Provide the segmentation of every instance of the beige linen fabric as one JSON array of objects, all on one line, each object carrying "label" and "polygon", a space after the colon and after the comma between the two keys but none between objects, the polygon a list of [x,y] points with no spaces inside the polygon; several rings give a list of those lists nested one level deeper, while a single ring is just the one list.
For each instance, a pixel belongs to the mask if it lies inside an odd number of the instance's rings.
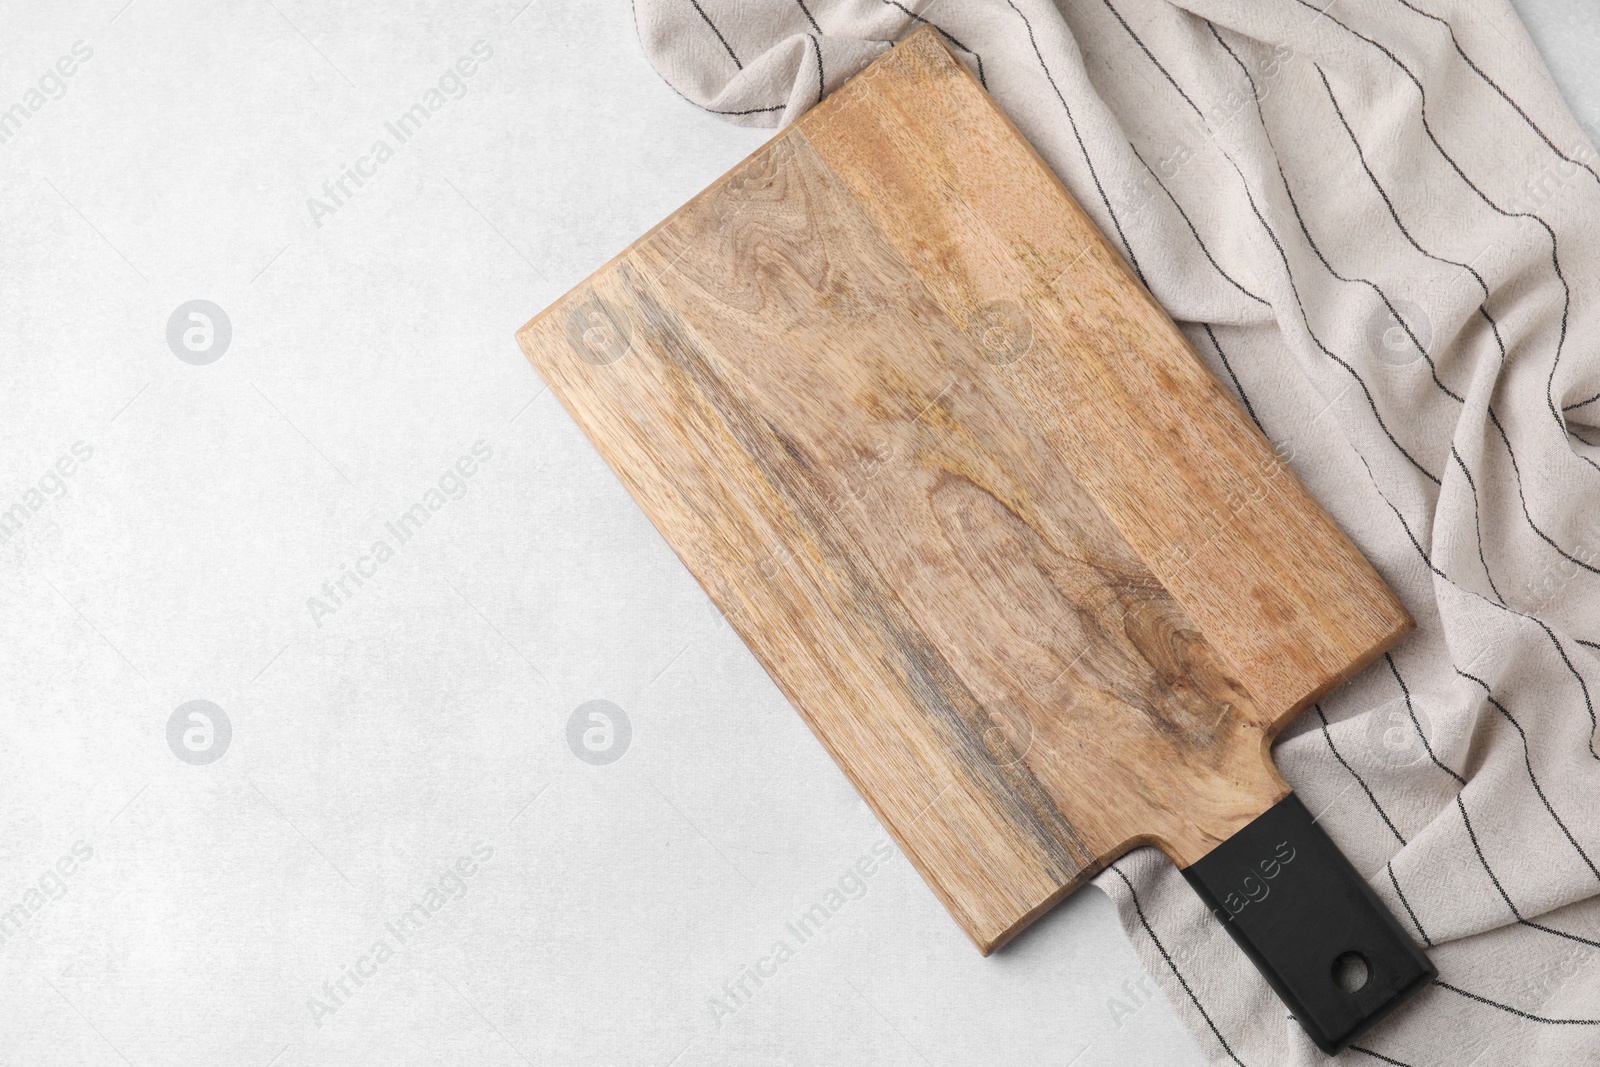
[{"label": "beige linen fabric", "polygon": [[[635,0],[635,18],[648,57],[687,100],[736,122],[775,126],[792,120],[923,21],[935,24],[1123,254],[1312,490],[1399,593],[1420,624],[1413,637],[1299,720],[1276,749],[1277,764],[1327,830],[1437,962],[1441,980],[1340,1057],[1353,1064],[1600,1064],[1600,746],[1595,737],[1600,668],[1600,165],[1505,0],[1063,0],[1059,8],[1041,0]],[[1165,858],[1142,849],[1100,876],[1135,947],[1211,1062],[1254,1066],[1325,1062]]]}]

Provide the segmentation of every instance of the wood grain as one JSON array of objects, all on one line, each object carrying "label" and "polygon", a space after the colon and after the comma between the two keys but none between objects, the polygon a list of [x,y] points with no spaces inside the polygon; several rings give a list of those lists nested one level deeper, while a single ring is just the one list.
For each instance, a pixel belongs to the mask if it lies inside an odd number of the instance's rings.
[{"label": "wood grain", "polygon": [[1407,632],[1412,622],[1384,584],[1263,439],[1043,163],[931,31],[919,31],[525,327],[518,337],[534,365],[884,822],[962,927],[986,954],[1127,849],[1153,842],[1182,866],[1194,861],[1287,793],[1267,754],[1277,728]]}]

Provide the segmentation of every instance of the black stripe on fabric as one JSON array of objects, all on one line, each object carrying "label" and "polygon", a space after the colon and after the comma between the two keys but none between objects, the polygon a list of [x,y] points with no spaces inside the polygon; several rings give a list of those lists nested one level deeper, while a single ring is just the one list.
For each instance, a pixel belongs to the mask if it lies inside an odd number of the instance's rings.
[{"label": "black stripe on fabric", "polygon": [[1201,120],[1203,125],[1209,130],[1211,126],[1205,115],[1151,51],[1109,0],[1101,1],[1154,66],[1158,69],[1181,98],[1185,101]]},{"label": "black stripe on fabric", "polygon": [[1596,393],[1595,395],[1582,401],[1569,405],[1563,406],[1562,412],[1570,412],[1586,406],[1600,400],[1600,393]]},{"label": "black stripe on fabric", "polygon": [[1534,929],[1571,941],[1600,949],[1600,943],[1577,935],[1555,929],[1527,919],[1516,906],[1491,868],[1486,859],[1466,811],[1462,798],[1458,794],[1456,804],[1463,820],[1464,825],[1476,855],[1499,895],[1519,924]]},{"label": "black stripe on fabric", "polygon": [[1550,1025],[1567,1025],[1590,1026],[1600,1025],[1600,1019],[1555,1019],[1538,1016],[1459,988],[1444,981],[1436,979],[1434,985],[1445,989],[1466,998],[1514,1015],[1527,1020]]},{"label": "black stripe on fabric", "polygon": [[1532,520],[1522,488],[1520,468],[1510,444],[1509,437],[1490,404],[1486,406],[1486,412],[1505,446],[1512,464],[1518,496],[1522,511],[1528,524],[1540,538],[1564,558],[1576,564],[1581,568],[1595,574],[1600,575],[1600,569],[1581,560],[1569,553],[1547,534]]},{"label": "black stripe on fabric", "polygon": [[1543,790],[1533,769],[1526,731],[1504,705],[1494,697],[1492,690],[1487,682],[1453,665],[1453,669],[1460,676],[1476,684],[1483,689],[1487,700],[1507,721],[1516,731],[1521,739],[1525,763],[1531,783],[1542,804],[1593,875],[1600,881],[1600,870],[1573,836],[1566,824],[1555,811]]},{"label": "black stripe on fabric", "polygon": [[1390,509],[1400,523],[1414,549],[1422,559],[1426,566],[1433,574],[1451,584],[1455,584],[1445,573],[1434,564],[1427,552],[1423,549],[1402,513],[1398,509],[1382,492],[1378,487],[1376,479],[1366,461],[1358,452],[1357,457],[1362,461],[1375,490],[1379,497]]},{"label": "black stripe on fabric", "polygon": [[741,116],[779,112],[784,111],[788,105],[784,104],[739,110],[720,110],[697,103],[663,78],[663,83],[682,99],[703,111],[709,114],[721,116]]},{"label": "black stripe on fabric", "polygon": [[823,33],[822,29],[808,8],[804,0],[797,0],[795,1],[814,31],[819,35]]},{"label": "black stripe on fabric", "polygon": [[1253,99],[1259,104],[1259,91],[1253,77],[1234,51],[1226,42],[1212,22],[1202,19],[1216,41],[1240,67],[1251,87]]},{"label": "black stripe on fabric", "polygon": [[1538,929],[1539,933],[1554,934],[1564,941],[1575,941],[1582,945],[1589,945],[1590,949],[1600,949],[1600,941],[1590,941],[1589,937],[1580,937],[1576,934],[1566,933],[1565,929],[1556,929],[1552,926],[1547,926],[1542,923],[1537,923],[1529,918],[1522,920],[1522,926],[1530,926],[1534,929]]},{"label": "black stripe on fabric", "polygon": [[1466,811],[1462,797],[1458,794],[1455,801],[1471,844],[1476,855],[1497,892],[1517,920],[1521,921],[1524,918],[1511,900],[1483,854],[1481,847]]},{"label": "black stripe on fabric", "polygon": [[1497,600],[1504,604],[1504,598],[1499,592],[1494,582],[1484,553],[1481,529],[1481,505],[1474,480],[1464,461],[1452,443],[1451,454],[1456,461],[1466,479],[1473,497],[1475,529],[1478,555],[1490,588]]},{"label": "black stripe on fabric", "polygon": [[1268,436],[1226,354],[1209,323],[1200,324],[1216,351],[1247,413],[1264,437]]},{"label": "black stripe on fabric", "polygon": [[[1390,430],[1378,409],[1372,393],[1358,372],[1348,363],[1333,353],[1320,339],[1312,328],[1306,308],[1300,299],[1286,251],[1276,233],[1261,212],[1250,190],[1249,183],[1242,171],[1229,155],[1222,151],[1219,144],[1219,152],[1239,177],[1247,199],[1255,216],[1277,251],[1284,266],[1285,276],[1308,335],[1320,351],[1349,374],[1361,389],[1377,424],[1394,447],[1411,465],[1436,485],[1442,485],[1441,479],[1426,468],[1402,445]],[[1243,62],[1218,36],[1218,40],[1254,86],[1254,82]]]},{"label": "black stripe on fabric", "polygon": [[1141,163],[1178,212],[1206,258],[1221,277],[1242,294],[1262,305],[1270,307],[1268,302],[1244,287],[1225,270],[1214,257],[1200,236],[1194,224],[1177,199],[1162,181],[1135,146],[1130,143],[1130,147]]},{"label": "black stripe on fabric", "polygon": [[767,107],[737,110],[719,110],[696,105],[711,114],[726,116],[740,116],[778,112],[783,112],[788,105],[776,105]]},{"label": "black stripe on fabric", "polygon": [[1600,643],[1575,638],[1574,640],[1579,644],[1595,650],[1600,651]]},{"label": "black stripe on fabric", "polygon": [[1431,948],[1436,947],[1420,923],[1416,914],[1400,887],[1391,861],[1384,865],[1397,897],[1400,901],[1426,947]]},{"label": "black stripe on fabric", "polygon": [[1557,937],[1593,948],[1600,949],[1600,941],[1587,938],[1565,931],[1559,930],[1534,921],[1519,917],[1519,924]]},{"label": "black stripe on fabric", "polygon": [[1583,695],[1587,713],[1591,720],[1592,732],[1587,745],[1592,757],[1600,761],[1600,753],[1596,752],[1594,745],[1594,733],[1600,730],[1600,725],[1586,681],[1568,656],[1553,630],[1541,620],[1531,615],[1523,615],[1533,621],[1545,632],[1564,664],[1578,682]]},{"label": "black stripe on fabric", "polygon": [[1555,155],[1563,160],[1587,171],[1600,183],[1600,174],[1564,154],[1520,106],[1491,78],[1478,66],[1464,50],[1459,42],[1450,23],[1444,19],[1421,9],[1405,0],[1397,0],[1405,7],[1444,26],[1449,34],[1455,50],[1473,71],[1503,99],[1525,122]]},{"label": "black stripe on fabric", "polygon": [[814,35],[808,35],[813,46],[818,64],[818,102],[820,103],[826,92],[822,52],[818,38]]},{"label": "black stripe on fabric", "polygon": [[1411,1067],[1413,1066],[1404,1062],[1354,1044],[1347,1046],[1350,1051],[1357,1052],[1397,1067]]},{"label": "black stripe on fabric", "polygon": [[883,0],[883,2],[900,10],[911,17],[917,23],[929,25],[949,43],[959,50],[973,56],[978,68],[977,72],[981,85],[987,89],[983,60],[980,54],[969,48],[943,28],[895,0]]},{"label": "black stripe on fabric", "polygon": [[1149,285],[1105,191],[1071,111],[1053,76],[1038,46],[1031,23],[1012,0],[1007,0],[1008,4],[1023,22],[1032,48],[1045,75],[1066,114],[1068,121],[1097,191],[1118,235],[1129,262],[1142,284],[1148,289]]},{"label": "black stripe on fabric", "polygon": [[[766,107],[737,110],[721,110],[702,105],[681,91],[662,73],[661,80],[669,89],[686,102],[707,113],[722,116],[742,116],[780,112],[784,111],[788,105],[783,104]],[[636,36],[638,33],[637,13],[631,2],[630,8],[633,12]]]},{"label": "black stripe on fabric", "polygon": [[[692,99],[674,85],[662,74],[661,79],[664,84],[680,98],[706,113],[723,116],[742,116],[778,112],[783,112],[788,105],[782,104],[768,107],[737,110],[719,110],[703,105]],[[638,31],[636,10],[634,16],[636,35]],[[634,5],[630,4],[631,10]]]},{"label": "black stripe on fabric", "polygon": [[1322,733],[1330,751],[1339,763],[1353,778],[1367,796],[1373,808],[1403,848],[1407,843],[1362,777],[1345,759],[1334,744],[1329,728],[1329,722],[1320,704],[1316,703],[1314,707],[1321,722]]},{"label": "black stripe on fabric", "polygon": [[1385,659],[1394,678],[1402,691],[1408,714],[1431,761],[1438,767],[1464,787],[1467,783],[1464,777],[1441,762],[1434,752],[1430,742],[1420,725],[1415,712],[1410,691],[1399,671],[1390,653],[1385,653]]},{"label": "black stripe on fabric", "polygon": [[[1341,125],[1355,150],[1357,157],[1373,188],[1378,193],[1395,225],[1413,248],[1427,258],[1459,268],[1472,276],[1484,293],[1485,301],[1491,297],[1491,291],[1484,278],[1469,264],[1456,261],[1428,251],[1421,246],[1400,218],[1391,198],[1371,168],[1364,151],[1345,115],[1321,66],[1313,63]],[[1480,311],[1488,317],[1487,312],[1480,306]]]},{"label": "black stripe on fabric", "polygon": [[742,71],[743,65],[725,37],[701,6],[698,0],[688,0],[700,17],[712,31],[736,67]]},{"label": "black stripe on fabric", "polygon": [[1231,1047],[1184,977],[1147,920],[1132,883],[1115,863],[1107,868],[1117,874],[1127,887],[1138,918],[1143,928],[1199,1013],[1228,1056],[1239,1067],[1246,1067]]},{"label": "black stripe on fabric", "polygon": [[1436,366],[1431,355],[1414,334],[1409,323],[1399,313],[1382,289],[1375,283],[1363,277],[1347,277],[1338,272],[1333,266],[1310,233],[1308,225],[1289,184],[1280,162],[1276,167],[1297,223],[1308,245],[1331,276],[1344,283],[1364,285],[1372,290],[1379,298],[1389,313],[1400,326],[1429,367],[1435,385],[1447,395],[1459,403],[1464,403],[1463,398],[1449,388],[1439,379]]}]

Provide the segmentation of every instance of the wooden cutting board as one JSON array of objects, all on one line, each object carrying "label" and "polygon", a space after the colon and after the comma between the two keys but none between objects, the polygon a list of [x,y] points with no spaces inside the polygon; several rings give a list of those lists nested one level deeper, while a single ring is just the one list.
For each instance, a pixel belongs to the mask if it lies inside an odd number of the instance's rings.
[{"label": "wooden cutting board", "polygon": [[931,30],[907,39],[519,332],[530,360],[855,784],[962,927],[986,954],[1129,848],[1153,843],[1186,868],[1289,794],[1268,755],[1275,731],[1406,633],[1413,622],[1374,571],[1307,492],[1041,160]]}]

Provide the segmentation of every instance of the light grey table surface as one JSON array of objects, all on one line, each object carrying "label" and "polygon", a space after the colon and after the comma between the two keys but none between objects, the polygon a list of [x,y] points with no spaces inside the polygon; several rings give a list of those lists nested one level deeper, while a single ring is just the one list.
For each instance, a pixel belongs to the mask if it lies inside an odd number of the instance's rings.
[{"label": "light grey table surface", "polygon": [[[514,329],[763,141],[769,132],[728,127],[674,96],[642,59],[627,5],[545,1],[325,6],[304,0],[72,2],[0,5],[0,671],[0,1064],[764,1064],[1199,1064],[1199,1054],[1144,976],[1101,894],[1080,892],[993,959],[982,960],[876,823],[850,786],[516,350]],[[1577,0],[1517,0],[1582,118],[1600,120],[1595,21]],[[826,925],[802,941],[788,924],[818,901],[837,904]]]}]

